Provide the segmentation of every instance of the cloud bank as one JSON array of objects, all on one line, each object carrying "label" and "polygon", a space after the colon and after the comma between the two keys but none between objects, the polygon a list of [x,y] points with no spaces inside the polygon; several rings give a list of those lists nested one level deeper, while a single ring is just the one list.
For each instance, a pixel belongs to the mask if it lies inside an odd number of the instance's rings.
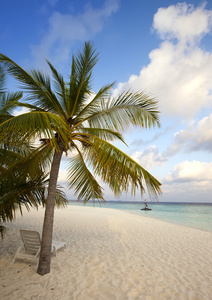
[{"label": "cloud bank", "polygon": [[162,182],[163,184],[164,193],[161,201],[165,200],[165,201],[188,202],[211,203],[212,187],[212,163],[201,162],[197,161],[183,161],[175,166],[172,172],[169,173]]},{"label": "cloud bank", "polygon": [[212,163],[210,163],[195,161],[189,162],[191,161],[183,161],[175,166],[174,170],[166,176],[165,181],[166,183],[187,182],[200,182],[204,185],[207,181],[212,182]]},{"label": "cloud bank", "polygon": [[200,40],[207,34],[211,32],[212,24],[212,11],[208,11],[204,6],[199,7],[195,9],[192,5],[183,3],[175,6],[171,6],[167,8],[160,8],[154,16],[153,28],[158,34],[162,41],[159,48],[152,50],[149,55],[150,63],[140,71],[140,75],[132,75],[127,83],[120,83],[116,92],[130,88],[134,90],[138,90],[142,89],[151,92],[159,101],[159,107],[162,113],[167,116],[176,116],[188,119],[192,119],[202,107],[207,107],[211,106],[212,100],[212,53],[206,51],[200,47]]},{"label": "cloud bank", "polygon": [[171,156],[181,151],[187,152],[190,153],[196,151],[206,151],[210,153],[212,153],[212,114],[208,115],[210,116],[205,117],[198,122],[196,126],[195,125],[188,127],[188,128],[176,133],[173,142],[167,150],[166,154],[167,156]]}]

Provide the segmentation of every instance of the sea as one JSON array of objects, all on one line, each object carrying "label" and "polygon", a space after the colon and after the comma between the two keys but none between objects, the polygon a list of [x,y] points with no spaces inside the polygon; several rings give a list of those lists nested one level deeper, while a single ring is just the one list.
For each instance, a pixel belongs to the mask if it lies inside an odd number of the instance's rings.
[{"label": "sea", "polygon": [[85,203],[78,201],[69,201],[69,205],[75,205],[101,207],[116,209],[126,211],[131,213],[149,218],[154,218],[162,220],[181,225],[187,226],[206,231],[212,232],[212,203],[184,203],[162,202],[148,202],[148,207],[152,209],[151,211],[144,211],[140,209],[144,207],[144,202],[135,202],[107,201],[106,203],[90,202]]}]

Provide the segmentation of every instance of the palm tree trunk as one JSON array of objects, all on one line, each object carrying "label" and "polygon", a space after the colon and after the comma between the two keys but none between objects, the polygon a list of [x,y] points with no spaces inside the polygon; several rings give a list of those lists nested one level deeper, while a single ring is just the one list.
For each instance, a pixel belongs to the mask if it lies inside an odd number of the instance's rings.
[{"label": "palm tree trunk", "polygon": [[44,275],[50,272],[51,254],[52,240],[53,230],[54,214],[55,198],[57,181],[59,172],[60,164],[64,148],[61,142],[59,145],[59,151],[55,151],[52,163],[49,181],[48,194],[46,205],[44,220],[43,227],[42,237],[41,248],[39,263],[37,273],[41,275]]}]

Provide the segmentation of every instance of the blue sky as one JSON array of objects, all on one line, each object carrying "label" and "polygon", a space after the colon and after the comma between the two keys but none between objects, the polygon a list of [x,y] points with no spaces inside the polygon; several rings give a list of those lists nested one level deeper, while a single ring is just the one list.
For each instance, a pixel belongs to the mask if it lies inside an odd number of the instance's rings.
[{"label": "blue sky", "polygon": [[[133,0],[129,1],[125,0],[88,1],[36,0],[32,1],[0,0],[0,52],[6,54],[26,69],[37,68],[48,71],[45,58],[49,59],[63,74],[68,74],[70,70],[71,57],[78,49],[82,47],[85,40],[92,40],[100,54],[100,58],[94,72],[93,88],[95,93],[103,85],[116,81],[114,94],[130,88],[137,90],[144,90],[158,99],[161,116],[161,128],[148,130],[129,128],[124,134],[128,147],[118,144],[126,153],[135,159],[152,174],[162,182],[163,195],[158,200],[163,201],[179,201],[212,202],[212,59],[212,2],[195,1],[183,2],[163,0],[153,1]],[[66,159],[61,166],[59,180],[64,186]],[[115,198],[105,185],[105,197],[108,201]],[[123,194],[119,200],[130,200],[132,196]],[[67,194],[69,198],[76,199],[71,190]],[[15,89],[13,82],[9,80],[9,89]],[[132,200],[141,200],[139,194]]]}]

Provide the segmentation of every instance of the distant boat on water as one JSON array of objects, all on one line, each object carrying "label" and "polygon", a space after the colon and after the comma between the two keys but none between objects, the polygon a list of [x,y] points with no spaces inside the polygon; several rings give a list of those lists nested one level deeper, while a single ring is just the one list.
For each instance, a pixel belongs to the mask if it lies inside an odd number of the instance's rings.
[{"label": "distant boat on water", "polygon": [[147,211],[151,210],[152,210],[152,209],[148,207],[146,200],[145,198],[144,206],[145,207],[140,209],[143,210],[149,210]]}]

